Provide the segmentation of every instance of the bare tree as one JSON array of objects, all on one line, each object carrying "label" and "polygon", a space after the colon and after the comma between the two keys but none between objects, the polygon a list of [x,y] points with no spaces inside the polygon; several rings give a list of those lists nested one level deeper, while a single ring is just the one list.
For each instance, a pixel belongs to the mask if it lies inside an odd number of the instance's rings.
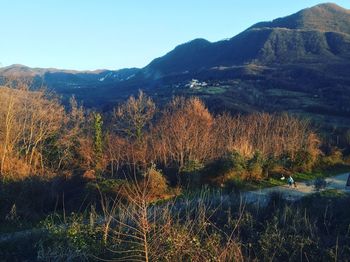
[{"label": "bare tree", "polygon": [[125,134],[130,138],[134,138],[141,142],[143,134],[144,129],[150,122],[155,112],[155,105],[151,98],[148,97],[140,90],[137,98],[131,96],[128,101],[116,109],[115,113],[117,130],[121,131]]},{"label": "bare tree", "polygon": [[156,125],[153,131],[156,138],[155,141],[158,140],[158,155],[164,163],[176,164],[180,170],[192,161],[202,163],[211,158],[213,145],[212,144],[212,132],[213,118],[202,102],[197,98],[192,98],[187,100],[183,98],[176,98],[166,107],[160,120]]},{"label": "bare tree", "polygon": [[[0,91],[2,95],[0,97],[1,112],[0,113],[1,131],[2,152],[1,157],[1,174],[4,176],[6,164],[9,167],[13,161],[6,159],[10,157],[14,160],[22,162],[23,165],[27,165],[29,168],[26,173],[38,171],[38,168],[44,170],[43,151],[43,147],[46,140],[55,135],[62,126],[65,113],[63,108],[55,98],[48,98],[45,92],[41,90],[37,91],[30,91],[26,89],[16,89],[2,88]],[[16,167],[7,169],[14,173],[22,167],[18,162]]]}]

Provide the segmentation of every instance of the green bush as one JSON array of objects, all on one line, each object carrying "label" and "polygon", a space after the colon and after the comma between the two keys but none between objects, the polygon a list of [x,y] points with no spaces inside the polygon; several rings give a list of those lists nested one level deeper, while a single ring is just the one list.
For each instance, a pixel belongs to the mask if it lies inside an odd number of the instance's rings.
[{"label": "green bush", "polygon": [[241,155],[238,151],[234,151],[228,156],[227,163],[230,168],[239,174],[240,174],[244,173],[247,169],[247,162],[243,155]]},{"label": "green bush", "polygon": [[253,156],[248,162],[248,165],[249,179],[254,180],[258,180],[262,178],[263,174],[264,159],[259,151],[256,151]]},{"label": "green bush", "polygon": [[314,159],[311,153],[305,150],[299,150],[297,153],[293,162],[293,170],[299,172],[310,172],[312,169],[315,163],[315,160],[317,159]]},{"label": "green bush", "polygon": [[320,162],[321,167],[331,167],[340,164],[344,163],[343,159],[343,155],[341,151],[337,148],[332,148],[331,152],[328,155],[321,157]]},{"label": "green bush", "polygon": [[104,194],[114,194],[118,193],[121,187],[127,183],[127,181],[122,179],[113,179],[103,178],[99,177],[97,181],[87,183],[86,188],[90,191],[95,191],[97,190]]},{"label": "green bush", "polygon": [[167,181],[163,174],[162,174],[160,170],[156,169],[155,165],[152,165],[147,171],[144,175],[144,185],[147,189],[150,198],[154,199],[161,198],[166,194],[167,194],[169,190]]},{"label": "green bush", "polygon": [[201,172],[201,177],[204,183],[207,183],[215,185],[223,186],[227,183],[232,183],[228,181],[240,179],[241,180],[246,176],[247,170],[247,163],[245,159],[239,152],[235,151],[229,154],[228,154],[223,157],[212,162],[205,167]]},{"label": "green bush", "polygon": [[73,213],[64,220],[60,216],[54,215],[48,216],[42,223],[42,228],[46,231],[46,235],[37,243],[38,257],[38,261],[88,261],[92,256],[97,257],[103,252],[102,229],[90,219],[89,223],[85,222],[82,215]]}]

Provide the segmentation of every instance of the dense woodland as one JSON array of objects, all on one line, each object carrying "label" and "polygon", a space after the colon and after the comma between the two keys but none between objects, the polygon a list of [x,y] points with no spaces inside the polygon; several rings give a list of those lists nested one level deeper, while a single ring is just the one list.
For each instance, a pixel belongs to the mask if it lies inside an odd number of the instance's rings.
[{"label": "dense woodland", "polygon": [[309,122],[286,114],[255,113],[247,115],[212,114],[199,98],[174,97],[167,105],[159,107],[143,92],[116,106],[113,112],[101,113],[85,109],[72,97],[68,108],[61,105],[59,98],[43,90],[30,90],[24,85],[16,88],[0,87],[0,229],[5,232],[36,228],[29,237],[35,240],[25,248],[26,235],[6,241],[0,239],[0,253],[5,260],[20,261],[25,257],[32,261],[78,261],[104,259],[115,261],[234,261],[278,260],[309,261],[326,260],[345,261],[350,255],[350,223],[348,211],[340,207],[349,204],[350,198],[345,195],[319,194],[297,203],[289,203],[274,195],[267,206],[258,207],[244,203],[237,192],[246,184],[266,181],[298,172],[306,174],[344,165],[349,161],[346,155],[350,142],[350,133],[342,138],[343,143],[339,149],[325,142]]},{"label": "dense woodland", "polygon": [[[309,170],[320,155],[320,140],[306,121],[301,121],[286,114],[277,115],[262,113],[258,113],[245,116],[232,116],[225,114],[215,116],[210,113],[200,99],[176,97],[162,109],[157,108],[153,101],[141,91],[137,98],[131,96],[128,101],[116,108],[112,114],[104,116],[96,112],[87,112],[72,98],[68,112],[54,96],[49,97],[44,91],[29,91],[25,89],[1,88],[1,176],[3,180],[17,180],[35,175],[45,177],[64,174],[73,175],[81,172],[95,176],[121,178],[121,174],[129,175],[134,172],[141,172],[153,164],[162,169],[175,169],[178,176],[184,171],[203,167],[218,160],[235,156],[248,163],[260,164],[258,172],[242,172],[239,176],[247,176],[251,179],[260,179],[268,175],[268,162],[289,161],[291,166]],[[307,163],[297,163],[300,157],[307,159]]]}]

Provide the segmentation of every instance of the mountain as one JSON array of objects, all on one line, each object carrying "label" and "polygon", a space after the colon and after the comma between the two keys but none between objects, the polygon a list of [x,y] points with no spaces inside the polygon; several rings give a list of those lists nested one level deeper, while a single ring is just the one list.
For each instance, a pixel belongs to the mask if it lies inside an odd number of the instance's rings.
[{"label": "mountain", "polygon": [[271,22],[265,22],[259,23],[251,27],[240,34],[228,40],[211,43],[203,39],[197,39],[179,46],[164,56],[154,60],[145,68],[147,77],[153,77],[158,78],[173,74],[189,73],[221,66],[227,67],[253,63],[262,65],[265,64],[299,62],[320,62],[332,60],[349,60],[350,56],[350,11],[342,8],[334,4],[323,4],[311,8],[305,9],[288,17],[276,19]]},{"label": "mountain", "polygon": [[88,71],[66,70],[51,68],[32,68],[18,64],[17,64],[6,67],[0,68],[0,78],[3,82],[7,80],[19,78],[24,79],[33,79],[33,85],[38,86],[46,86],[57,91],[61,91],[67,89],[78,88],[97,87],[105,85],[107,83],[116,83],[129,80],[137,74],[140,69],[136,68],[129,68],[118,70],[100,70]]},{"label": "mountain", "polygon": [[160,102],[167,102],[173,95],[198,96],[205,100],[211,109],[219,112],[223,110],[241,113],[259,111],[277,112],[286,111],[311,118],[322,125],[331,128],[338,126],[350,128],[350,11],[331,3],[327,3],[304,9],[292,15],[267,22],[260,22],[250,27],[241,33],[229,39],[216,42],[210,42],[204,39],[196,39],[183,44],[161,57],[155,59],[142,69],[103,70],[84,72],[50,69],[33,69],[18,65],[0,69],[0,77],[6,78],[10,71],[14,75],[29,75],[36,79],[35,84],[42,83],[55,90],[66,98],[74,94],[79,99],[88,107],[96,107],[108,110],[141,88]]}]

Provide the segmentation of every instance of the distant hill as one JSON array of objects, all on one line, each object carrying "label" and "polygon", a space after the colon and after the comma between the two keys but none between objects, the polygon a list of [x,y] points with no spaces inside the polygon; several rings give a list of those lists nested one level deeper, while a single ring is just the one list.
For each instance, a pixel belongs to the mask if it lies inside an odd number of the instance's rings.
[{"label": "distant hill", "polygon": [[257,23],[241,33],[229,39],[216,42],[210,42],[204,39],[196,39],[183,44],[161,57],[155,59],[142,69],[102,70],[90,72],[82,72],[51,69],[34,69],[18,65],[0,69],[0,77],[4,78],[10,73],[18,76],[26,74],[37,79],[36,83],[41,82],[66,97],[73,94],[87,106],[109,110],[117,103],[125,99],[142,88],[159,102],[167,102],[173,95],[198,96],[205,100],[211,109],[215,111],[247,112],[260,111],[278,112],[285,111],[308,117],[324,126],[331,128],[338,126],[350,127],[350,11],[331,3],[327,3],[308,8],[291,15],[268,22]]},{"label": "distant hill", "polygon": [[129,80],[141,70],[136,68],[130,68],[118,70],[100,70],[88,71],[66,70],[51,68],[32,68],[22,65],[16,64],[6,67],[0,68],[0,76],[3,82],[10,79],[22,78],[23,79],[34,79],[34,85],[46,86],[57,91],[67,89],[76,88],[97,87],[107,84],[116,83]]}]

